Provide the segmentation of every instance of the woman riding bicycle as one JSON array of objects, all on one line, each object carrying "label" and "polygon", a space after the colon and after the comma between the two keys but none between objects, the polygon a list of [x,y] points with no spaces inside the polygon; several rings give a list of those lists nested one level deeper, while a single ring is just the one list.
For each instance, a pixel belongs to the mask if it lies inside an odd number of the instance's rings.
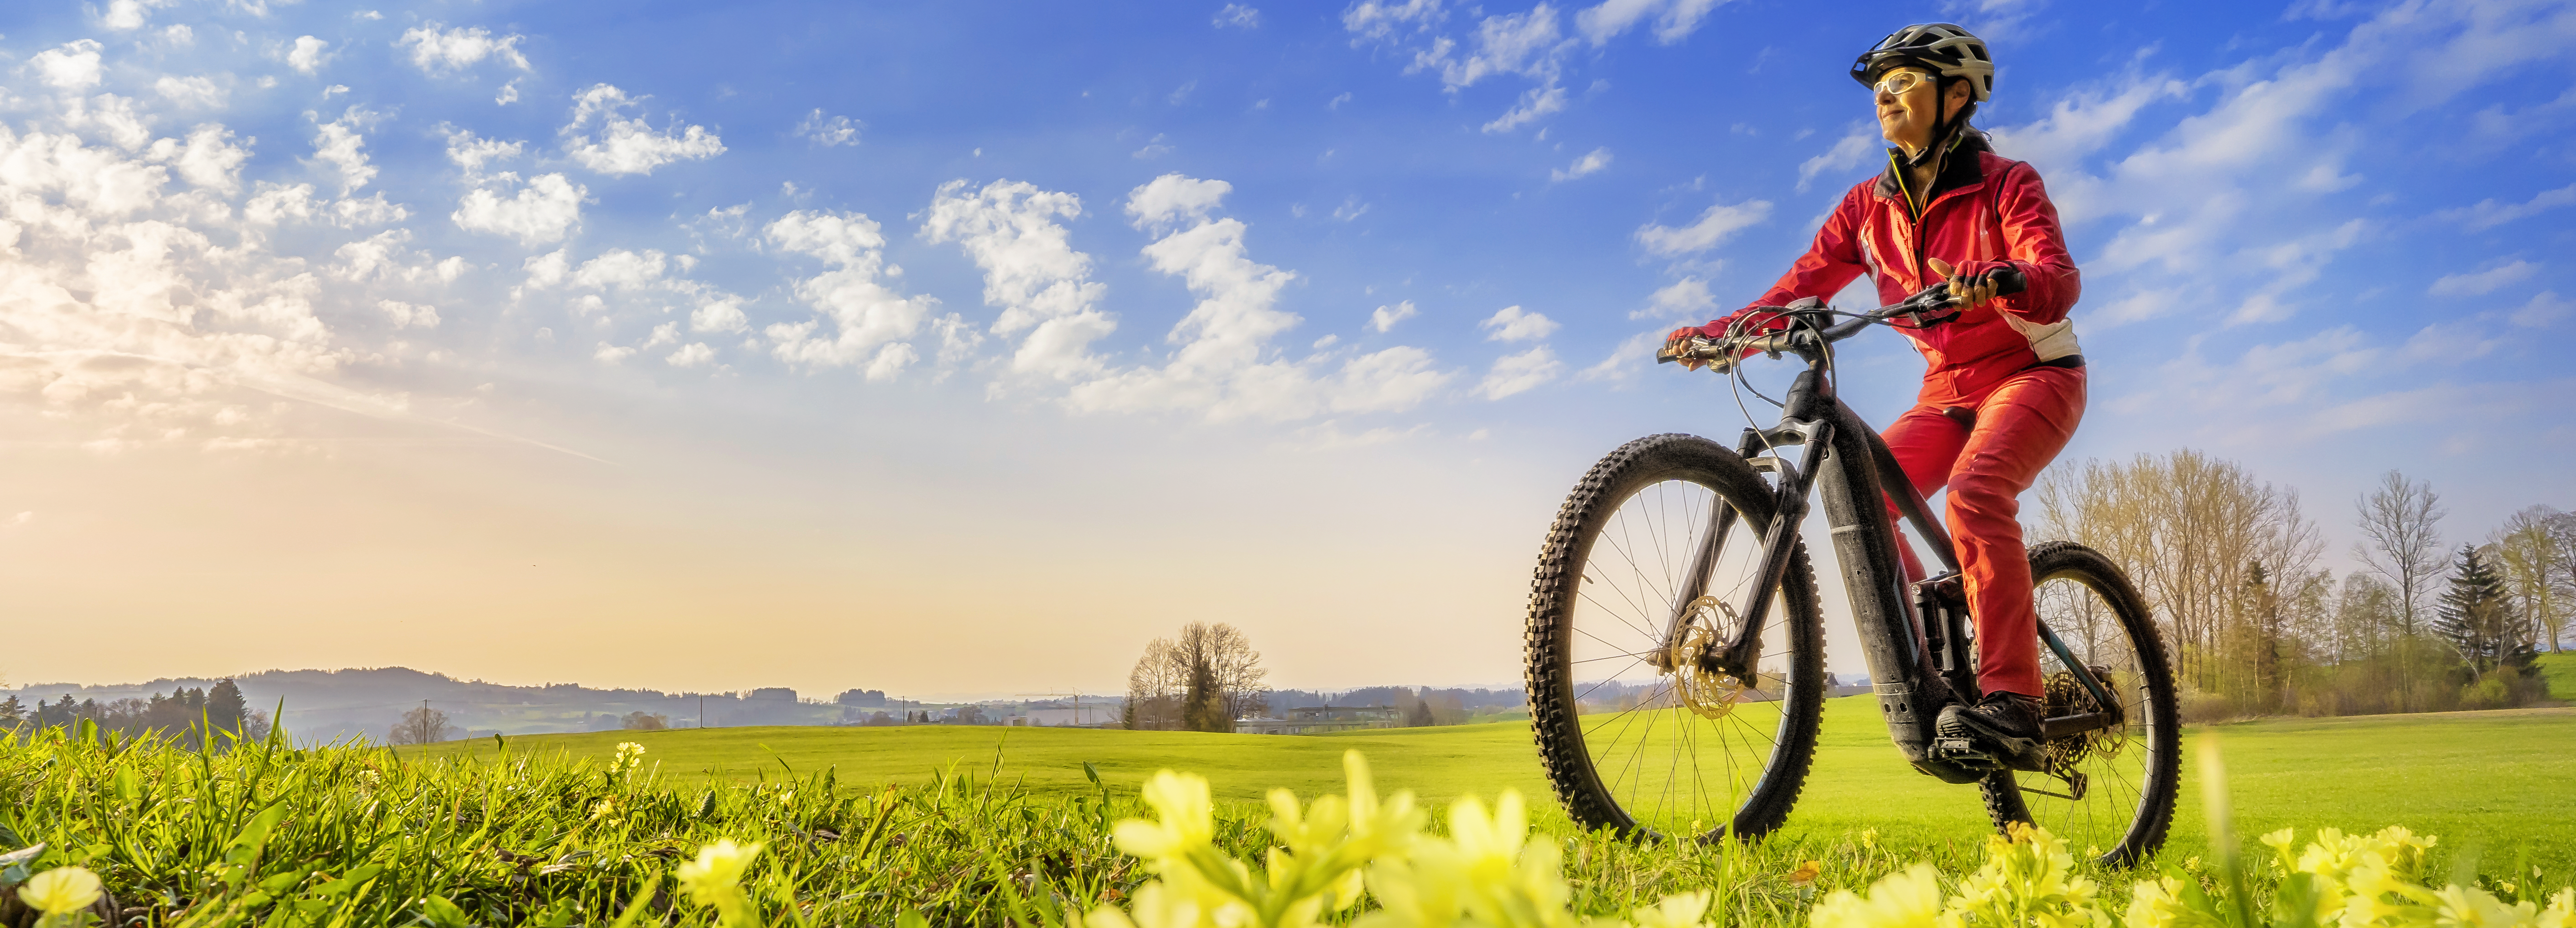
[{"label": "woman riding bicycle", "polygon": [[[1997,156],[1968,120],[1992,88],[1993,63],[1982,40],[1953,24],[1925,24],[1901,29],[1858,58],[1850,73],[1871,90],[1883,136],[1891,145],[1887,171],[1852,188],[1819,230],[1810,249],[1753,305],[1705,326],[1676,330],[1669,342],[1785,328],[1775,309],[1805,297],[1829,299],[1864,272],[1871,276],[1884,302],[1891,303],[1946,279],[1954,311],[1907,330],[1928,367],[1915,405],[1882,434],[1907,477],[1924,496],[1946,488],[1946,521],[1955,541],[1976,634],[1980,702],[1943,709],[1941,731],[1992,745],[2040,737],[2042,687],[2031,576],[2019,523],[2017,498],[2068,443],[2086,404],[2086,373],[2067,318],[2081,285],[2041,178],[2028,164]],[[2028,280],[2021,293],[1998,297],[1987,275],[2009,266]],[[1925,576],[1911,546],[1900,545],[1908,581]]]}]

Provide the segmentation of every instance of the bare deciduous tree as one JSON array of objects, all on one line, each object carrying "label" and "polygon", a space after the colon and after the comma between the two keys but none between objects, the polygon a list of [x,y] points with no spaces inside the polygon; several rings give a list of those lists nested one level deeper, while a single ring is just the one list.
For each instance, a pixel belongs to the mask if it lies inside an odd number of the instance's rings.
[{"label": "bare deciduous tree", "polygon": [[2576,585],[2568,575],[2568,545],[2576,542],[2576,517],[2541,504],[2516,512],[2494,533],[2484,555],[2492,559],[2505,578],[2514,608],[2526,627],[2526,640],[2557,653],[2562,630],[2573,620],[2571,606],[2576,606]]},{"label": "bare deciduous tree", "polygon": [[2434,590],[2447,558],[2436,526],[2446,514],[2428,481],[2409,481],[2399,470],[2384,473],[2378,488],[2356,500],[2357,524],[2364,538],[2354,546],[2354,555],[2396,587],[2403,634],[2413,636],[2424,632],[2421,611]]},{"label": "bare deciduous tree", "polygon": [[1185,625],[1176,639],[1154,639],[1131,673],[1129,692],[1129,728],[1166,730],[1232,731],[1235,719],[1267,711],[1266,669],[1260,667],[1260,653],[1253,649],[1248,636],[1230,624],[1195,622]]},{"label": "bare deciduous tree", "polygon": [[400,720],[389,731],[389,742],[394,745],[412,745],[442,742],[456,738],[456,730],[450,723],[446,713],[427,706],[421,706],[406,711]]},{"label": "bare deciduous tree", "polygon": [[1175,730],[1181,727],[1182,700],[1186,692],[1185,668],[1175,658],[1173,641],[1157,637],[1148,643],[1143,654],[1131,671],[1126,706],[1126,727],[1139,730]]},{"label": "bare deciduous tree", "polygon": [[[2181,678],[2206,692],[2253,684],[2265,675],[2254,663],[2222,661],[2222,651],[2233,640],[2268,655],[2278,653],[2285,628],[2315,621],[2292,618],[2283,605],[2322,600],[2314,565],[2323,545],[2317,528],[2303,513],[2296,491],[2258,481],[2240,465],[2184,448],[2166,455],[2143,454],[2126,462],[2089,461],[2051,468],[2039,483],[2043,536],[2071,539],[2100,551],[2129,570],[2178,649]],[[2231,670],[2249,671],[2253,680],[2230,680]]]}]

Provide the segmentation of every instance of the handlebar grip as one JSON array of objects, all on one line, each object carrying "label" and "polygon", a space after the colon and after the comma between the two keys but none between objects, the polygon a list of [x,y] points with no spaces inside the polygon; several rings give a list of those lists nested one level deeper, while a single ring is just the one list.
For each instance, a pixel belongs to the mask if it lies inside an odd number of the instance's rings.
[{"label": "handlebar grip", "polygon": [[2028,283],[2026,276],[2017,268],[2007,266],[1988,272],[1986,279],[1994,286],[1996,295],[2000,296],[2016,294],[2025,291]]}]

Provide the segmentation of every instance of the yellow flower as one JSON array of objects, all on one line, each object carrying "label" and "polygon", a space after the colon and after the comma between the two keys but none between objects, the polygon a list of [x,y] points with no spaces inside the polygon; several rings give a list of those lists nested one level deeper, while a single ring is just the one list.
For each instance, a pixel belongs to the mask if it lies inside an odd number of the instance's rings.
[{"label": "yellow flower", "polygon": [[1636,909],[1630,916],[1630,922],[1637,928],[1699,928],[1712,900],[1712,892],[1703,890],[1696,892],[1678,894],[1666,897],[1654,906]]},{"label": "yellow flower", "polygon": [[762,842],[740,845],[727,838],[703,847],[694,861],[683,863],[676,868],[676,876],[692,902],[717,909],[726,925],[750,924],[754,920],[749,898],[740,885],[742,876],[763,848]]},{"label": "yellow flower", "polygon": [[1179,857],[1193,849],[1211,845],[1213,837],[1213,806],[1207,781],[1202,777],[1163,770],[1144,785],[1143,797],[1159,814],[1159,823],[1130,818],[1116,824],[1113,834],[1120,849],[1138,857],[1155,860]]},{"label": "yellow flower", "polygon": [[2127,928],[2171,928],[2199,924],[2203,921],[2199,914],[2189,909],[2181,897],[2182,882],[2170,877],[2158,877],[2150,880],[2142,880],[2133,885],[2133,900],[2126,913],[2125,922]]},{"label": "yellow flower", "polygon": [[2041,828],[2015,823],[2006,837],[1989,837],[1985,865],[1961,883],[1959,896],[1947,909],[1971,924],[2000,925],[2036,924],[2042,928],[2072,928],[2107,921],[2107,916],[2092,904],[2098,888],[2090,879],[2072,874],[2072,859],[2063,841]]},{"label": "yellow flower", "polygon": [[1939,928],[1942,924],[1942,894],[1937,871],[1929,863],[1918,863],[1904,872],[1891,875],[1872,884],[1865,897],[1846,890],[1837,890],[1818,902],[1811,913],[1811,928]]},{"label": "yellow flower", "polygon": [[76,866],[65,866],[42,872],[29,879],[19,890],[20,898],[28,905],[49,916],[65,915],[88,908],[99,900],[103,891],[99,878],[89,870]]}]

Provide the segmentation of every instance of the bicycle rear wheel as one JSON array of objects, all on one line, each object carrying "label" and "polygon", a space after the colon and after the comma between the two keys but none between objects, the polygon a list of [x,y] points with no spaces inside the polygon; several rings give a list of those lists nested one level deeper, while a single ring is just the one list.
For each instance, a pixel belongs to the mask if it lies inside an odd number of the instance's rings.
[{"label": "bicycle rear wheel", "polygon": [[[2029,551],[2038,615],[2074,658],[2090,668],[2117,705],[2123,724],[2044,742],[2048,768],[2041,773],[2001,771],[1980,782],[1988,810],[2000,829],[2016,821],[2040,825],[2105,866],[2126,867],[2143,861],[2161,848],[2173,814],[2179,767],[2179,727],[2173,678],[2160,637],[2143,600],[2116,565],[2095,551],[2069,542],[2050,542]],[[2039,657],[2045,684],[2045,716],[2058,717],[2100,711],[2104,708],[2043,640]]]},{"label": "bicycle rear wheel", "polygon": [[[1677,834],[1759,836],[1779,827],[1798,796],[1813,756],[1823,692],[1822,630],[1812,571],[1802,544],[1794,548],[1786,578],[1775,591],[1752,681],[1696,671],[1695,651],[1730,641],[1737,627],[1733,611],[1757,578],[1761,533],[1772,521],[1772,490],[1760,475],[1738,455],[1704,438],[1659,434],[1630,442],[1594,465],[1563,505],[1543,548],[1533,585],[1527,628],[1527,671],[1534,735],[1555,791],[1576,823],[1646,837]],[[1696,553],[1722,525],[1721,543],[1699,583],[1687,575]],[[1664,641],[1675,609],[1697,601],[1677,643]]]}]

